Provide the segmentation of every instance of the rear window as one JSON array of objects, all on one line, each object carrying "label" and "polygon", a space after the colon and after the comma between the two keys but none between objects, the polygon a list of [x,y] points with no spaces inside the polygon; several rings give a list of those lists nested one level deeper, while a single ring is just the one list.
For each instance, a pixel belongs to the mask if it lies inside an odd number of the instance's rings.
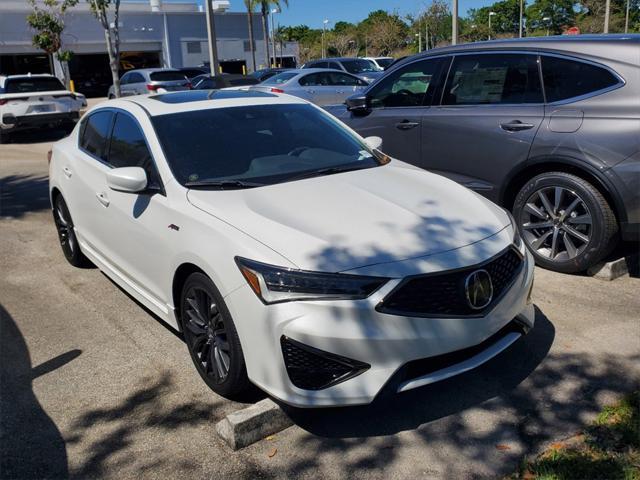
[{"label": "rear window", "polygon": [[287,73],[281,73],[270,78],[262,82],[264,84],[280,84],[285,83],[293,78],[299,74],[290,72],[285,72]]},{"label": "rear window", "polygon": [[241,78],[230,79],[228,83],[232,86],[239,86],[254,85],[258,83],[257,79],[249,77],[245,77]]},{"label": "rear window", "polygon": [[153,81],[160,81],[158,82],[167,81],[182,81],[186,80],[185,74],[181,72],[163,71],[159,72],[154,72],[150,74],[150,79]]},{"label": "rear window", "polygon": [[541,56],[543,79],[547,102],[556,102],[596,92],[614,86],[619,83],[619,79],[608,70],[594,65],[572,60],[548,56]]},{"label": "rear window", "polygon": [[345,70],[350,73],[355,74],[374,72],[378,71],[378,70],[374,63],[368,60],[364,59],[355,59],[351,60],[342,60],[341,62]]},{"label": "rear window", "polygon": [[56,78],[35,78],[10,79],[6,81],[5,88],[5,93],[9,94],[12,93],[19,93],[40,92],[61,90],[65,90],[65,89],[61,82]]}]

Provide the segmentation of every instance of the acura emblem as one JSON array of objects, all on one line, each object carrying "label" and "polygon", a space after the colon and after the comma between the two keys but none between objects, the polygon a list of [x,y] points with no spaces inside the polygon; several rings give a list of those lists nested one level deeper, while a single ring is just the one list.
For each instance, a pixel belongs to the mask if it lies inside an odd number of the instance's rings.
[{"label": "acura emblem", "polygon": [[480,310],[486,307],[491,303],[493,296],[493,287],[490,274],[485,270],[481,269],[475,271],[468,276],[465,281],[465,290],[467,302],[472,309],[476,310]]}]

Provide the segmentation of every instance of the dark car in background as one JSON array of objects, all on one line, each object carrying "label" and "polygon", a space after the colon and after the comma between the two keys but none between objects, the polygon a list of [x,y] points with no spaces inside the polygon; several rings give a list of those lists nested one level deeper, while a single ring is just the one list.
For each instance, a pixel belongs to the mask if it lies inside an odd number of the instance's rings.
[{"label": "dark car in background", "polygon": [[383,75],[383,71],[381,71],[375,63],[370,60],[362,58],[344,57],[334,57],[310,61],[304,64],[301,68],[320,68],[341,70],[356,76],[364,80],[368,83],[372,83]]},{"label": "dark car in background", "polygon": [[289,68],[264,68],[266,69],[261,69],[254,72],[249,75],[259,80],[257,82],[262,82],[278,74],[291,69]]},{"label": "dark car in background", "polygon": [[383,137],[382,150],[389,155],[451,178],[512,211],[525,242],[541,266],[561,272],[582,272],[607,255],[619,239],[637,241],[640,236],[640,35],[583,36],[491,41],[442,48],[407,58],[388,69],[382,78],[364,92],[347,99],[346,105],[327,109],[363,136]]},{"label": "dark car in background", "polygon": [[181,72],[190,80],[191,80],[196,77],[201,75],[210,73],[210,69],[203,67],[183,67],[178,69]]},{"label": "dark car in background", "polygon": [[218,89],[234,87],[248,87],[260,83],[257,79],[251,76],[246,76],[238,74],[224,74],[213,76],[209,74],[205,74],[196,77],[192,79],[192,83],[193,89],[203,90],[204,89]]}]

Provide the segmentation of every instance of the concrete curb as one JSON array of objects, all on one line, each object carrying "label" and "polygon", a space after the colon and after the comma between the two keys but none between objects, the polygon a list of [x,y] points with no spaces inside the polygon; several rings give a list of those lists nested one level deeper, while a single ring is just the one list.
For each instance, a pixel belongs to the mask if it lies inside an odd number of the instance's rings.
[{"label": "concrete curb", "polygon": [[588,270],[588,275],[601,280],[609,281],[614,280],[629,273],[630,269],[633,270],[633,266],[638,264],[640,261],[640,255],[632,255],[630,256],[624,257],[608,262],[595,265]]},{"label": "concrete curb", "polygon": [[281,431],[293,424],[291,420],[276,403],[268,398],[246,408],[232,413],[228,415],[222,420],[217,423],[216,430],[218,434],[234,451],[256,442],[268,436]]}]

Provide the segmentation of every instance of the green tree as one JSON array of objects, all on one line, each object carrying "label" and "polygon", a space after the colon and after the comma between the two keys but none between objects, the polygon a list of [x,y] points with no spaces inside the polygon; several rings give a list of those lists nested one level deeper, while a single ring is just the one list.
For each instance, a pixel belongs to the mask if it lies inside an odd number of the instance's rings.
[{"label": "green tree", "polygon": [[[112,76],[115,97],[117,98],[121,96],[119,72],[120,60],[120,39],[119,30],[120,8],[120,0],[86,0],[90,3],[91,11],[98,20],[104,30],[106,45],[109,58],[109,63]],[[113,12],[110,16],[111,8],[113,6]],[[112,23],[109,18],[113,19]]]},{"label": "green tree", "polygon": [[489,6],[476,9],[470,10],[469,15],[469,20],[478,27],[488,26],[489,20],[489,13],[494,11],[491,21],[491,32],[495,34],[517,34],[519,30],[519,24],[520,0],[502,0],[496,2]]},{"label": "green tree", "polygon": [[70,79],[68,63],[73,54],[71,51],[63,49],[62,35],[65,27],[64,20],[64,16],[66,11],[77,4],[79,0],[44,0],[40,5],[34,0],[27,0],[33,11],[27,16],[27,23],[35,32],[32,38],[32,42],[35,47],[42,50],[52,57],[54,54],[61,64],[63,72],[65,86],[70,89]]},{"label": "green tree", "polygon": [[406,45],[409,32],[409,27],[400,17],[397,13],[389,13],[383,10],[378,10],[370,13],[367,18],[358,24],[358,29],[365,40],[365,50],[371,55],[375,55],[386,56]]},{"label": "green tree", "polygon": [[408,16],[409,20],[412,24],[411,31],[425,36],[429,35],[425,43],[425,48],[432,48],[441,45],[450,43],[451,38],[452,16],[449,6],[450,2],[447,0],[432,0],[429,6],[418,17]]},{"label": "green tree", "polygon": [[[577,17],[577,25],[580,29],[582,33],[602,33],[604,28],[605,2],[598,0],[581,0]],[[627,5],[625,0],[611,0],[611,10],[609,28],[609,33],[619,33],[624,32],[626,9]],[[640,31],[640,0],[630,0],[629,9],[629,32],[636,32]]]},{"label": "green tree", "polygon": [[255,71],[256,69],[255,41],[253,35],[253,14],[256,8],[258,0],[244,0],[245,7],[247,11],[248,30],[249,36],[249,46],[252,58],[252,70]]},{"label": "green tree", "polygon": [[[535,31],[545,31],[548,29],[551,34],[560,34],[568,27],[575,25],[576,17],[576,13],[574,9],[575,2],[572,0],[536,0],[526,8],[527,30],[529,36]],[[550,20],[543,20],[548,17]]]}]

